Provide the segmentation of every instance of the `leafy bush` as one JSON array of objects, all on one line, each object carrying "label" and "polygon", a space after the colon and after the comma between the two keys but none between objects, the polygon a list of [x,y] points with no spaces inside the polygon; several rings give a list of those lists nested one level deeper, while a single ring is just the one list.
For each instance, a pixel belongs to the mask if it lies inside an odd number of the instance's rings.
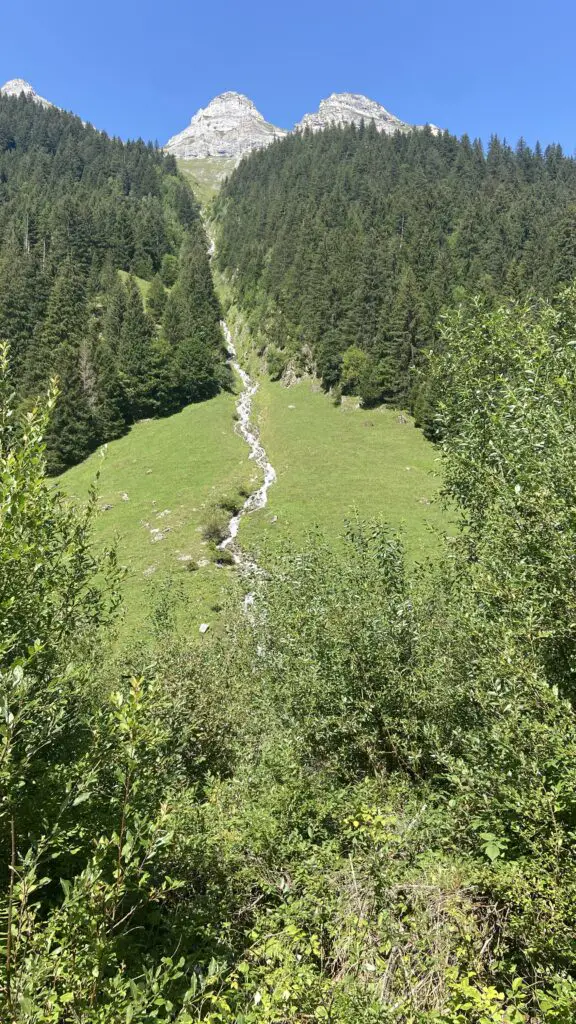
[{"label": "leafy bush", "polygon": [[281,552],[272,571],[251,581],[256,597],[248,615],[223,614],[229,632],[196,645],[175,640],[168,626],[133,653],[134,670],[122,681],[102,659],[101,635],[115,606],[115,559],[95,557],[90,540],[90,514],[66,505],[44,480],[41,434],[44,414],[32,413],[21,430],[14,429],[5,394],[2,421],[2,560],[4,722],[0,734],[0,848],[3,853],[1,986],[8,1019],[26,1024],[158,1022],[162,1024],[272,1024],[326,1020],[344,1024],[571,1024],[576,1014],[576,957],[572,928],[576,907],[576,721],[573,686],[574,417],[576,288],[554,305],[507,306],[496,312],[462,310],[445,321],[445,353],[432,359],[429,380],[443,383],[442,424],[446,490],[465,527],[433,564],[407,568],[400,539],[385,524],[351,521],[340,545],[311,541],[305,553]]},{"label": "leafy bush", "polygon": [[231,515],[236,515],[242,507],[243,501],[240,495],[236,495],[226,494],[221,497],[218,503],[219,508],[220,508]]}]

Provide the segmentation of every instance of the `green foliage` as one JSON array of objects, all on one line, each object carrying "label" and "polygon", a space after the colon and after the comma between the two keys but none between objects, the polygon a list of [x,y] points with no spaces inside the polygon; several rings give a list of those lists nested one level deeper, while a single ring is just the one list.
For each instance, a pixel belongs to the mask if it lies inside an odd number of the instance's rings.
[{"label": "green foliage", "polygon": [[[574,424],[576,287],[554,302],[463,303],[444,323],[425,375],[442,449],[446,491],[463,527],[432,564],[408,568],[401,539],[383,521],[350,520],[340,545],[312,538],[303,554],[289,550],[247,581],[255,597],[240,617],[225,609],[228,631],[195,645],[174,638],[177,599],[163,593],[149,636],[141,636],[121,670],[107,654],[103,639],[116,605],[116,557],[96,555],[90,538],[94,497],[85,512],[71,506],[46,482],[44,441],[56,395],[52,389],[45,408],[15,417],[4,352],[0,414],[0,672],[0,980],[3,1016],[14,1024],[149,1024],[302,1024],[311,1020],[350,1024],[570,1024],[576,1014],[576,955],[572,928],[576,909],[576,716],[574,706],[574,462]],[[149,402],[134,360],[139,345],[159,373],[155,342],[193,359],[196,328],[216,353],[215,306],[196,243],[186,239],[158,339],[134,282],[114,283],[100,339],[132,366],[118,401]],[[378,387],[387,388],[388,351],[370,361],[359,344],[330,364],[368,402]],[[67,352],[77,336],[65,310],[73,276],[67,268],[49,322]],[[396,321],[397,354],[419,337],[420,312]],[[237,502],[225,494],[206,526],[217,531]],[[504,147],[492,142],[488,168],[517,167]],[[326,133],[327,152],[332,139],[378,139],[364,127],[355,133]],[[185,194],[175,194],[182,217],[188,217]],[[289,143],[296,149],[310,145],[307,136]],[[140,239],[139,260],[153,259]],[[307,269],[320,280],[316,258]],[[407,271],[401,289],[413,288]]]},{"label": "green foliage", "polygon": [[167,253],[163,256],[160,272],[160,278],[164,286],[168,288],[172,287],[176,282],[178,275],[178,262],[175,256]]},{"label": "green foliage", "polygon": [[497,619],[505,613],[511,637],[539,652],[561,689],[572,694],[567,668],[573,664],[575,601],[572,576],[574,511],[576,500],[571,469],[575,458],[573,413],[576,382],[576,357],[573,340],[573,324],[576,317],[576,291],[569,288],[553,306],[547,302],[511,303],[494,311],[463,307],[443,322],[444,355],[431,362],[431,382],[442,394],[438,415],[439,428],[445,435],[446,489],[457,496],[466,528],[462,542],[471,563],[476,565],[476,586],[482,590],[486,611]]},{"label": "green foliage", "polygon": [[212,509],[209,516],[202,529],[202,535],[204,539],[217,545],[225,539],[227,532],[228,517],[224,509]]},{"label": "green foliage", "polygon": [[[51,392],[46,409],[32,411],[21,425],[14,420],[7,380],[7,355],[4,351],[0,445],[1,458],[2,572],[2,724],[0,730],[0,849],[2,853],[0,911],[0,995],[3,1019],[27,1024],[77,1019],[98,1024],[109,1022],[198,1019],[208,1001],[218,972],[212,956],[195,972],[184,956],[175,954],[180,894],[189,884],[171,872],[168,851],[174,847],[173,814],[183,792],[192,799],[196,786],[212,773],[225,770],[232,734],[229,720],[213,711],[226,705],[210,693],[206,670],[200,688],[194,664],[177,654],[165,652],[161,679],[135,675],[110,691],[110,680],[98,679],[106,629],[116,606],[117,574],[113,553],[101,558],[93,553],[91,539],[93,504],[80,513],[64,501],[45,478],[42,434],[55,398]],[[183,1006],[197,1007],[188,1018]]]},{"label": "green foliage", "polygon": [[287,365],[287,359],[285,354],[280,349],[273,345],[268,345],[266,352],[267,369],[269,375],[272,380],[278,380],[282,377]]},{"label": "green foliage", "polygon": [[[175,162],[152,146],[111,139],[56,108],[44,108],[25,99],[1,96],[0,107],[0,336],[9,342],[18,401],[24,409],[45,389],[51,376],[58,375],[61,398],[50,425],[47,448],[49,472],[56,473],[84,458],[90,451],[126,430],[138,417],[169,414],[187,403],[214,395],[228,380],[219,325],[220,312],[211,284],[206,241],[199,213],[188,186],[177,174]],[[164,284],[171,286],[183,278],[187,320],[172,346],[159,344],[159,329],[167,299]],[[139,290],[131,275],[137,275],[142,286],[150,282],[147,305],[151,315],[144,314]]]},{"label": "green foliage", "polygon": [[418,418],[428,428],[429,417],[415,388],[411,369],[421,365],[425,353],[439,343],[437,323],[440,313],[469,294],[482,293],[490,303],[511,293],[520,298],[531,289],[546,296],[576,276],[575,225],[576,163],[556,146],[532,150],[521,141],[515,151],[494,137],[485,151],[479,141],[422,131],[384,135],[371,126],[333,127],[320,133],[299,133],[242,161],[223,185],[215,206],[220,232],[218,263],[232,279],[239,303],[258,327],[259,343],[271,350],[270,372],[277,377],[281,360],[298,354],[329,388],[339,385],[359,395],[365,407],[384,402],[419,410]]},{"label": "green foliage", "polygon": [[157,273],[151,281],[147,299],[147,310],[153,315],[156,320],[160,320],[164,311],[167,299],[167,293],[161,278]]}]

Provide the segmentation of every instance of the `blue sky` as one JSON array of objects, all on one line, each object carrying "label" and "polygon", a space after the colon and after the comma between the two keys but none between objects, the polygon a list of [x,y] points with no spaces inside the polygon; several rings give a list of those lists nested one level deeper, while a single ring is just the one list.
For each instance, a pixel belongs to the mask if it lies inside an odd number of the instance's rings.
[{"label": "blue sky", "polygon": [[364,92],[405,120],[419,123],[431,121],[456,133],[487,138],[494,131],[514,142],[521,134],[529,141],[560,142],[569,153],[576,151],[576,4],[571,0],[550,0],[546,3],[515,0],[396,0],[268,0],[163,0],[101,0],[93,5],[71,0],[4,2],[0,14],[0,80],[24,76],[41,94],[114,134],[126,137],[142,136],[162,142],[187,124],[195,110],[223,90],[233,89],[248,94],[268,119],[287,128],[332,91]]}]

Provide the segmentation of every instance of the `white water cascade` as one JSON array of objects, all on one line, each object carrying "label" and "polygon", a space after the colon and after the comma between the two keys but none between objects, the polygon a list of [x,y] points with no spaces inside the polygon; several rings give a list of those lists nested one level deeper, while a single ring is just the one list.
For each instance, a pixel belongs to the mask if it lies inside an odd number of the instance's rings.
[{"label": "white water cascade", "polygon": [[[255,566],[242,552],[236,543],[239,527],[243,517],[251,512],[262,509],[266,506],[268,499],[268,490],[276,479],[276,473],[259,439],[257,428],[251,423],[252,401],[258,387],[237,360],[237,353],[228,324],[223,320],[222,327],[229,355],[229,363],[240,378],[243,386],[236,406],[238,418],[236,429],[250,447],[250,457],[264,473],[264,480],[261,486],[248,496],[239,512],[231,517],[228,526],[228,536],[218,547],[223,550],[229,549],[236,564],[247,569],[255,570]],[[253,595],[249,594],[245,599],[245,606],[252,604]]]}]

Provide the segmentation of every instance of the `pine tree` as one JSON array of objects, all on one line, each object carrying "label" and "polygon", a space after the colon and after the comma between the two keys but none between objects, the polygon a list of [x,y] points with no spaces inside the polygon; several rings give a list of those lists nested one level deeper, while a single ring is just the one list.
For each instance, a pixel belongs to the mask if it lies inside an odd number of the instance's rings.
[{"label": "pine tree", "polygon": [[160,274],[161,279],[164,285],[168,288],[172,287],[175,283],[178,275],[178,260],[173,254],[165,254],[162,259]]},{"label": "pine tree", "polygon": [[153,326],[145,312],[140,291],[134,279],[129,276],[126,286],[126,304],[119,338],[117,358],[118,362],[118,375],[123,395],[123,415],[127,421],[134,421],[153,412],[153,357],[152,348]]},{"label": "pine tree", "polygon": [[166,304],[167,298],[167,293],[165,288],[159,275],[157,274],[152,279],[148,292],[146,303],[147,309],[156,321],[160,321],[162,317]]},{"label": "pine tree", "polygon": [[[66,260],[61,267],[49,295],[45,317],[43,323],[36,326],[26,358],[24,370],[24,385],[29,394],[37,394],[44,388],[47,381],[56,371],[59,364],[60,352],[66,345],[78,349],[87,324],[87,312],[84,281],[71,260]],[[61,379],[61,396],[67,388],[67,380],[65,376]]]},{"label": "pine tree", "polygon": [[60,394],[49,427],[47,438],[47,461],[49,472],[58,473],[86,457],[95,445],[95,428],[94,417],[82,377],[81,368],[80,347],[76,344],[69,341],[60,346],[56,356],[54,367],[59,382]]}]

